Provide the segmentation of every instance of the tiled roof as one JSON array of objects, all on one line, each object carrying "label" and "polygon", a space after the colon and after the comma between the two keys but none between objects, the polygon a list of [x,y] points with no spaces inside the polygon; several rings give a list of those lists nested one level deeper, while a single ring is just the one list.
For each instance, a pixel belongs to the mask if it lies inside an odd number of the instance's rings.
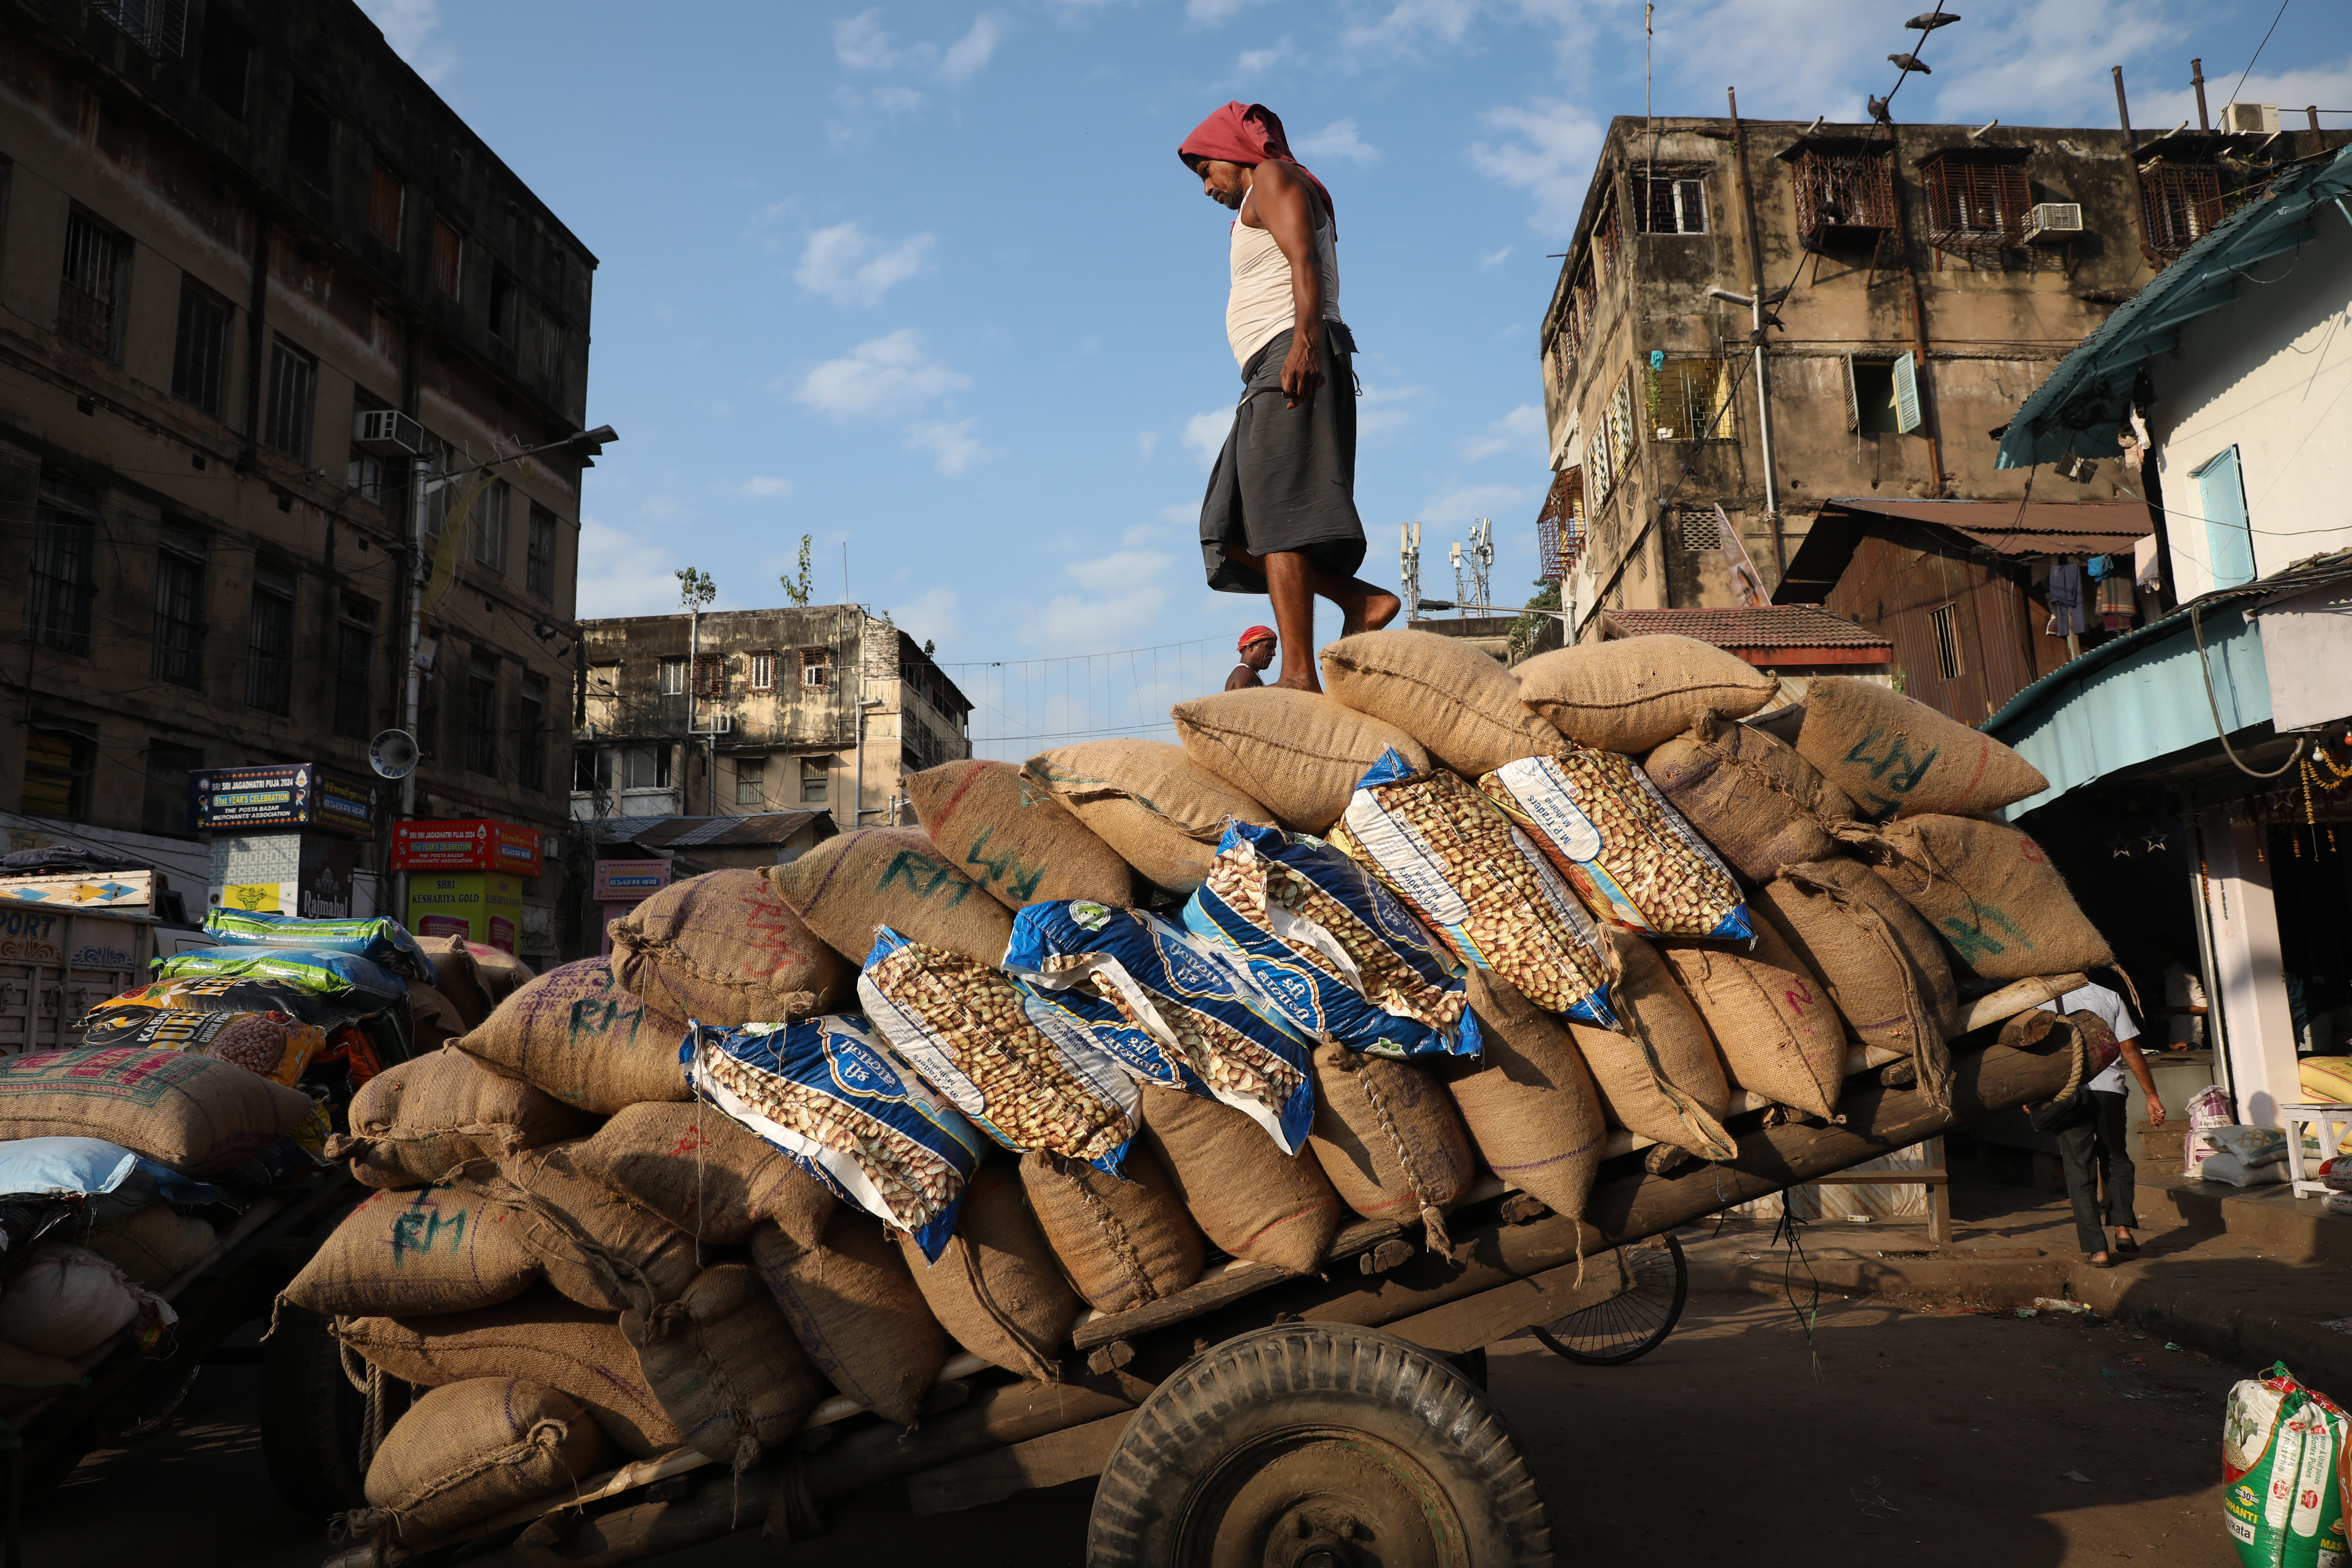
[{"label": "tiled roof", "polygon": [[1611,637],[1627,637],[1661,634],[1684,636],[1727,649],[1816,647],[1892,647],[1891,640],[1814,605],[1790,605],[1760,607],[1607,610],[1605,616]]}]

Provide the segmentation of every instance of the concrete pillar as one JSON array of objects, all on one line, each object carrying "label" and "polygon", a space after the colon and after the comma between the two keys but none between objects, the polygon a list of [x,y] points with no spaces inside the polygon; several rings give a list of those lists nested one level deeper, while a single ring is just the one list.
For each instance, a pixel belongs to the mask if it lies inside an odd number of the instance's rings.
[{"label": "concrete pillar", "polygon": [[2203,812],[2200,825],[2207,858],[2208,897],[2218,992],[2215,997],[2226,1036],[2230,1077],[2239,1121],[2251,1125],[2278,1126],[2278,1107],[2302,1100],[2269,866],[2259,858],[2260,829],[2235,820],[2227,807]]}]

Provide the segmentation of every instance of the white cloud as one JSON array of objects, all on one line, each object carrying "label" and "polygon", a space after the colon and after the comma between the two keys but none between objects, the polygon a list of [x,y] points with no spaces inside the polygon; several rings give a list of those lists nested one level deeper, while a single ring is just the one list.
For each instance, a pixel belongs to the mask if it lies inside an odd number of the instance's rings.
[{"label": "white cloud", "polygon": [[1004,33],[1004,23],[996,14],[984,12],[979,15],[967,33],[945,51],[938,73],[942,79],[952,82],[966,81],[987,64]]},{"label": "white cloud", "polygon": [[1157,431],[1144,431],[1138,434],[1136,439],[1139,457],[1142,461],[1148,462],[1151,459],[1160,437]]},{"label": "white cloud", "polygon": [[940,472],[951,476],[963,474],[974,464],[1002,456],[1000,451],[988,447],[971,434],[977,422],[970,418],[955,422],[918,422],[908,426],[906,443],[908,449],[930,453]]},{"label": "white cloud", "polygon": [[1547,454],[1548,442],[1546,423],[1542,408],[1533,405],[1521,405],[1493,423],[1484,434],[1465,440],[1462,446],[1463,456],[1473,462],[1509,451],[1540,461]]},{"label": "white cloud", "polygon": [[1480,265],[1482,268],[1492,268],[1507,259],[1515,247],[1509,245],[1481,258]]},{"label": "white cloud", "polygon": [[836,20],[834,30],[835,52],[840,63],[848,69],[877,71],[888,69],[903,57],[893,47],[891,37],[880,27],[878,7]]},{"label": "white cloud", "polygon": [[1186,14],[1188,20],[1199,25],[1216,26],[1232,17],[1250,5],[1263,3],[1263,0],[1187,0]]},{"label": "white cloud", "polygon": [[1336,160],[1366,163],[1376,162],[1381,157],[1380,151],[1362,141],[1356,120],[1349,117],[1336,121],[1295,144],[1295,150],[1303,157],[1326,161]]},{"label": "white cloud", "polygon": [[1401,405],[1420,395],[1422,388],[1415,386],[1384,388],[1368,384],[1363,387],[1359,400],[1358,428],[1360,439],[1368,439],[1389,435],[1404,427],[1412,417],[1412,410]]},{"label": "white cloud", "polygon": [[1186,421],[1181,438],[1184,445],[1192,451],[1203,468],[1213,466],[1223,447],[1233,421],[1234,410],[1230,407],[1195,415]]},{"label": "white cloud", "polygon": [[745,499],[757,500],[781,499],[791,495],[796,487],[793,481],[782,478],[767,476],[751,476],[733,488],[734,493]]},{"label": "white cloud", "polygon": [[929,231],[912,236],[887,247],[854,220],[814,231],[809,237],[794,276],[802,287],[845,305],[875,306],[890,288],[922,271],[935,239]]},{"label": "white cloud", "polygon": [[1565,237],[1573,233],[1602,137],[1601,127],[1567,102],[1549,102],[1529,109],[1508,107],[1493,109],[1481,117],[1487,125],[1516,138],[1500,143],[1476,142],[1469,149],[1472,164],[1490,178],[1528,191],[1536,198],[1532,226],[1548,236]]},{"label": "white cloud", "polygon": [[449,45],[432,43],[430,36],[440,21],[436,0],[362,0],[362,8],[381,31],[389,46],[428,83],[437,83],[456,68],[457,57]]},{"label": "white cloud", "polygon": [[892,622],[920,642],[929,639],[943,644],[957,637],[961,629],[958,594],[943,586],[933,586],[910,602],[887,607]]},{"label": "white cloud", "polygon": [[1374,21],[1352,25],[1342,29],[1339,40],[1344,54],[1375,53],[1414,58],[1429,47],[1459,45],[1478,8],[1477,0],[1395,0],[1385,16]]},{"label": "white cloud", "polygon": [[793,395],[804,405],[836,418],[862,416],[885,417],[909,413],[938,397],[971,386],[971,380],[929,356],[918,331],[904,328],[859,344],[845,356],[819,363],[805,375]]},{"label": "white cloud", "polygon": [[576,612],[584,618],[661,613],[677,609],[676,562],[667,550],[627,533],[589,514],[582,515]]},{"label": "white cloud", "polygon": [[1124,530],[1121,535],[1121,543],[1130,549],[1143,548],[1165,537],[1165,530],[1153,524],[1138,524]]},{"label": "white cloud", "polygon": [[1086,595],[1057,594],[1031,614],[1015,636],[1023,645],[1064,652],[1133,646],[1140,628],[1153,621],[1168,600],[1169,587],[1160,580],[1176,560],[1175,556],[1141,550],[1125,550],[1096,560],[1073,563],[1064,572]]},{"label": "white cloud", "polygon": [[1286,36],[1269,47],[1244,50],[1238,56],[1235,64],[1236,74],[1245,76],[1255,76],[1290,58],[1293,53],[1292,40]]},{"label": "white cloud", "polygon": [[[1525,487],[1492,484],[1460,487],[1428,499],[1418,512],[1429,531],[1456,529],[1481,516],[1496,521],[1505,530],[1531,523],[1549,487],[1547,483]],[[1423,547],[1423,561],[1443,560],[1443,550],[1432,553],[1425,540]]]},{"label": "white cloud", "polygon": [[1173,562],[1174,557],[1148,551],[1129,549],[1094,560],[1070,563],[1065,573],[1081,586],[1097,593],[1113,591],[1153,577]]}]

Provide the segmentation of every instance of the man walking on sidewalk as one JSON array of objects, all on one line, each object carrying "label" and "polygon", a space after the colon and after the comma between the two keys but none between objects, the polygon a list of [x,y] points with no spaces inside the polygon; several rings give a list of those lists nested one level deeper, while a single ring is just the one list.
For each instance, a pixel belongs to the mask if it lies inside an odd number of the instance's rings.
[{"label": "man walking on sidewalk", "polygon": [[[2081,1246],[2091,1267],[2112,1267],[2113,1261],[2102,1219],[2114,1227],[2114,1250],[2137,1254],[2135,1194],[2136,1167],[2126,1146],[2127,1068],[2138,1080],[2146,1097],[2149,1123],[2160,1127],[2167,1119],[2151,1074],[2137,1041],[2138,1030],[2121,996],[2110,988],[2091,983],[2040,1006],[2060,1014],[2089,1011],[2105,1020],[2119,1046],[2118,1058],[2084,1086],[2089,1114],[2054,1131]],[[2099,1201],[2104,1178],[2105,1205]]]},{"label": "man walking on sidewalk", "polygon": [[1339,313],[1333,205],[1322,183],[1291,156],[1279,119],[1264,106],[1230,102],[1197,126],[1180,146],[1180,159],[1201,178],[1204,194],[1238,214],[1231,227],[1231,284],[1225,327],[1244,385],[1233,426],[1209,482],[1199,531],[1210,588],[1269,595],[1282,650],[1281,686],[1319,692],[1313,637],[1314,598],[1320,596],[1340,606],[1343,636],[1388,625],[1402,606],[1396,596],[1355,577],[1367,546],[1353,495],[1356,442],[1354,341]]}]

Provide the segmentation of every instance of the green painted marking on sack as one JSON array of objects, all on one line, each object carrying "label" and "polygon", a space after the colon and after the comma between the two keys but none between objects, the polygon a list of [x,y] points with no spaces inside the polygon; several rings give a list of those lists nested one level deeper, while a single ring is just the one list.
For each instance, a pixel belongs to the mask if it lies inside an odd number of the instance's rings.
[{"label": "green painted marking on sack", "polygon": [[1009,895],[1024,902],[1034,895],[1046,868],[1042,865],[1032,868],[1024,866],[1015,852],[1009,850],[997,857],[989,857],[982,852],[993,833],[993,827],[982,829],[966,857],[966,863],[985,868],[988,874],[975,879],[984,886],[992,880],[1001,881]]},{"label": "green painted marking on sack", "polygon": [[[1948,940],[1965,961],[1973,963],[1980,957],[2004,952],[2011,943],[2024,951],[2033,951],[2037,944],[1998,907],[1977,903],[1972,906],[1980,919],[1973,925],[1957,917],[1948,917],[1941,921]],[[1985,929],[1988,921],[2011,939],[2006,944]]]},{"label": "green painted marking on sack", "polygon": [[424,1206],[422,1199],[395,1217],[392,1229],[394,1267],[404,1267],[408,1255],[427,1256],[437,1247],[445,1232],[448,1239],[447,1250],[455,1254],[462,1246],[467,1216],[464,1210],[446,1215]]},{"label": "green painted marking on sack", "polygon": [[946,907],[957,907],[972,889],[973,883],[961,876],[950,863],[915,851],[901,851],[895,856],[875,886],[877,892],[887,890],[895,881],[903,879],[919,898],[928,899],[946,886],[952,891]]}]

